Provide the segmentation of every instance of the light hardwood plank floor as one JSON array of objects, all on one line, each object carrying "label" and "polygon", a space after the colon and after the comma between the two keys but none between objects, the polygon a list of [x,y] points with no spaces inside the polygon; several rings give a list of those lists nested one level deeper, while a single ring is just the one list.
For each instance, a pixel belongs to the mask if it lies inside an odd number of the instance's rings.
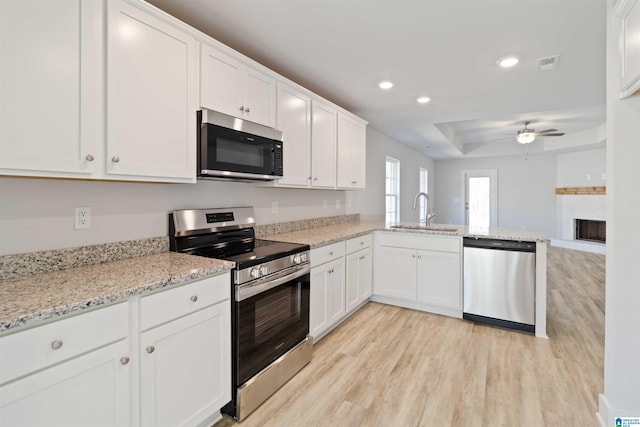
[{"label": "light hardwood plank floor", "polygon": [[[605,258],[601,255],[560,248],[550,247],[548,262],[548,341],[527,334],[476,324],[462,320],[370,302],[314,346],[313,361],[244,421],[239,427],[356,426],[581,426],[599,426],[596,416],[598,395],[603,389]],[[214,427],[226,427],[236,424],[228,419],[222,419]]]}]

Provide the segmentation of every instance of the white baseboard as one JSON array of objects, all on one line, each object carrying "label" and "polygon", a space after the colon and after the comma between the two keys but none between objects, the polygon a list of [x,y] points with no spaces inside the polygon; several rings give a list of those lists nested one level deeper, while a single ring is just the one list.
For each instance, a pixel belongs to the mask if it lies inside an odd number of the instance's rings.
[{"label": "white baseboard", "polygon": [[636,412],[637,413],[630,412],[630,411],[612,407],[606,396],[603,394],[599,394],[599,412],[596,414],[602,427],[609,427],[615,426],[615,419],[619,417],[623,418],[627,417],[631,418],[635,418],[640,417],[640,413]]},{"label": "white baseboard", "polygon": [[584,242],[572,240],[551,239],[551,246],[560,247],[570,249],[580,250],[582,251],[601,254],[606,254],[606,244],[594,242]]}]

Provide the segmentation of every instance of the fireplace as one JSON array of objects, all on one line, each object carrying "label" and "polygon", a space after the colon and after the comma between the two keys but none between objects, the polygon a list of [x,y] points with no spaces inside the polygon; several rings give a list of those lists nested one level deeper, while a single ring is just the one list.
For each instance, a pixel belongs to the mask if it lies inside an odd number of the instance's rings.
[{"label": "fireplace", "polygon": [[575,240],[582,240],[606,243],[606,221],[581,219],[575,219]]}]

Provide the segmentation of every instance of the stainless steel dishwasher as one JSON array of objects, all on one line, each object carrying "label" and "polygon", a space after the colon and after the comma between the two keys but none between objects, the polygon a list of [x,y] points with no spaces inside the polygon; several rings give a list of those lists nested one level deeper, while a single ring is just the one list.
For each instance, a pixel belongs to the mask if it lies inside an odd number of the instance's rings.
[{"label": "stainless steel dishwasher", "polygon": [[535,242],[523,242],[493,239],[475,238],[463,238],[464,273],[464,298],[463,319],[534,333],[535,329]]}]

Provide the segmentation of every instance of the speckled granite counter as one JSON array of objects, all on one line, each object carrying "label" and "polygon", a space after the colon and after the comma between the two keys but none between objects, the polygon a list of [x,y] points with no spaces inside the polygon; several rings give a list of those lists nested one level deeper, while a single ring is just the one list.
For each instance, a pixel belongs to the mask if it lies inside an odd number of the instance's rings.
[{"label": "speckled granite counter", "polygon": [[0,280],[0,333],[16,328],[35,325],[40,322],[88,308],[123,300],[131,296],[182,284],[229,270],[235,265],[231,262],[168,252],[59,271]]},{"label": "speckled granite counter", "polygon": [[[312,249],[363,235],[375,231],[382,231],[468,237],[479,237],[512,240],[540,242],[549,242],[548,238],[541,232],[523,229],[493,228],[486,230],[475,230],[468,227],[445,224],[433,224],[432,227],[452,229],[456,231],[444,231],[409,228],[397,228],[385,226],[384,221],[376,220],[361,220],[288,232],[265,235],[260,238],[310,245]],[[403,226],[416,227],[417,223],[402,223]]]}]

